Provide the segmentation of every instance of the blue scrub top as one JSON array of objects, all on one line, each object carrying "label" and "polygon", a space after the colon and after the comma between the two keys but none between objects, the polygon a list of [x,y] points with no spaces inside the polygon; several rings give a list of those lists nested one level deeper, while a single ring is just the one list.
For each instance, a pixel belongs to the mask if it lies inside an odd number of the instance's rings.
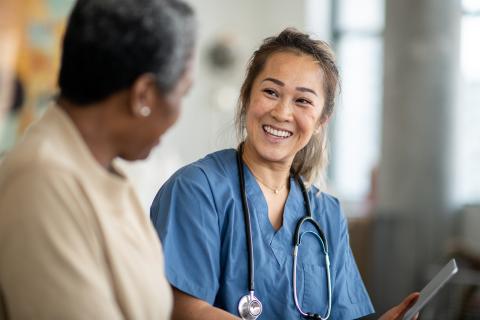
[{"label": "blue scrub top", "polygon": [[[188,294],[238,316],[238,302],[248,291],[248,263],[245,230],[235,150],[229,149],[216,152],[177,171],[162,187],[156,196],[151,208],[151,218],[163,244],[166,276],[171,285]],[[260,188],[248,167],[244,165],[247,199],[251,217],[255,267],[255,294],[263,304],[263,313],[259,319],[302,319],[294,304],[292,279],[293,257],[293,236],[296,224],[306,213],[300,188],[292,177],[290,181],[290,191],[285,205],[283,225],[277,232],[270,223],[266,201]],[[354,319],[373,313],[374,310],[359,273],[350,248],[347,224],[337,199],[324,193],[319,193],[317,188],[311,187],[308,193],[313,216],[323,229],[327,239],[331,264],[332,298],[331,319]],[[299,250],[297,272],[297,292],[299,303],[304,311],[325,314],[328,302],[326,275],[324,256],[319,240],[310,233],[304,233]],[[303,232],[315,229],[309,224],[304,224]]]}]

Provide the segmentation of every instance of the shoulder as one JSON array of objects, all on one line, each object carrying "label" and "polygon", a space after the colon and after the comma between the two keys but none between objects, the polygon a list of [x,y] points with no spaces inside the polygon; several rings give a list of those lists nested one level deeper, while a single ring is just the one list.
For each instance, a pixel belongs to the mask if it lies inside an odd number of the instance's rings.
[{"label": "shoulder", "polygon": [[21,141],[6,155],[0,166],[0,202],[11,203],[10,212],[13,207],[17,213],[21,212],[20,207],[24,210],[24,214],[35,214],[42,211],[41,217],[46,217],[51,214],[46,207],[72,207],[79,201],[72,201],[83,196],[80,185],[82,180],[86,182],[85,174],[77,165],[81,160],[75,158],[75,153],[71,152],[77,145],[68,138],[71,134],[64,127],[63,122],[58,120],[54,109],[48,109],[46,113],[28,129]]},{"label": "shoulder", "polygon": [[309,197],[313,203],[316,208],[322,211],[326,211],[327,214],[331,214],[340,215],[342,210],[340,202],[338,198],[328,193],[321,191],[315,186],[312,185],[308,191]]},{"label": "shoulder", "polygon": [[80,183],[76,177],[67,170],[64,170],[49,163],[36,163],[23,167],[12,175],[1,177],[0,188],[0,208],[13,212],[20,213],[22,208],[24,213],[35,214],[40,211],[43,217],[50,215],[54,212],[47,209],[52,207],[63,208],[74,206],[83,195]]},{"label": "shoulder", "polygon": [[183,167],[173,174],[171,178],[167,181],[166,185],[178,182],[189,183],[207,183],[216,186],[220,183],[224,183],[229,180],[233,176],[237,176],[236,169],[236,153],[234,149],[225,149],[207,155],[203,158]]},{"label": "shoulder", "polygon": [[232,172],[232,168],[236,168],[236,153],[235,149],[225,149],[209,154],[203,158],[193,163],[192,162],[192,166],[197,168],[203,171],[207,176],[220,175],[227,175]]},{"label": "shoulder", "polygon": [[49,161],[45,159],[37,158],[30,161],[20,161],[16,164],[8,163],[3,163],[0,169],[0,188],[2,196],[6,196],[10,190],[14,191],[17,190],[22,193],[26,194],[33,193],[44,193],[48,190],[57,189],[61,190],[66,185],[76,184],[76,179],[74,174],[64,167],[57,166],[55,162]]},{"label": "shoulder", "polygon": [[184,209],[190,212],[195,209],[208,207],[209,211],[222,212],[227,204],[228,200],[231,199],[232,191],[238,189],[238,177],[236,165],[236,153],[234,149],[228,149],[212,153],[197,161],[185,166],[172,175],[159,190],[152,203],[150,210],[151,217],[153,221],[161,218],[163,212],[175,213],[177,215]]},{"label": "shoulder", "polygon": [[85,199],[85,195],[77,179],[68,172],[49,166],[33,165],[24,168],[22,172],[4,181],[0,186],[0,230],[0,234],[12,230],[11,236],[17,237],[14,234],[24,232],[33,233],[40,238],[44,236],[50,237],[60,232],[76,233],[74,230],[82,230],[90,234],[90,227],[86,227],[93,220],[89,212],[89,208]]},{"label": "shoulder", "polygon": [[43,196],[45,202],[54,198],[58,199],[65,198],[72,195],[78,198],[80,196],[79,189],[80,182],[83,178],[84,174],[75,167],[71,155],[64,152],[59,146],[58,141],[61,137],[56,137],[42,131],[40,127],[42,120],[31,128],[30,128],[23,140],[16,145],[6,156],[0,165],[0,198],[4,201],[15,199],[22,201],[21,199],[28,199],[30,203],[35,199],[41,200]]},{"label": "shoulder", "polygon": [[321,191],[316,187],[312,186],[308,191],[312,212],[313,216],[320,221],[322,221],[336,230],[341,230],[345,229],[347,222],[339,199],[331,194]]},{"label": "shoulder", "polygon": [[42,178],[46,178],[57,175],[63,175],[67,172],[72,175],[75,170],[73,165],[75,162],[72,156],[64,151],[59,143],[61,136],[54,136],[39,127],[41,123],[37,123],[27,132],[25,136],[12,150],[7,153],[5,157],[0,163],[0,189],[13,181],[17,180],[21,177],[30,175],[34,177],[39,176]]}]

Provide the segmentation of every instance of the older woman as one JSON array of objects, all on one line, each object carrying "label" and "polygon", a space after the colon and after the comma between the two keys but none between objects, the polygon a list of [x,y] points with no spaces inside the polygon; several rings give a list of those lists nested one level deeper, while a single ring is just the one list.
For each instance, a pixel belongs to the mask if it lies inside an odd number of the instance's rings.
[{"label": "older woman", "polygon": [[195,25],[192,9],[181,1],[149,0],[78,0],[70,16],[64,41],[59,81],[60,93],[58,100],[28,132],[22,141],[5,158],[0,169],[0,319],[168,319],[171,311],[171,290],[163,275],[163,258],[160,243],[153,227],[141,208],[129,182],[113,163],[117,157],[129,160],[144,159],[178,117],[182,98],[191,84],[191,62]]},{"label": "older woman", "polygon": [[[275,37],[267,38],[252,58],[241,90],[236,124],[241,138],[239,148],[219,151],[181,169],[171,177],[158,193],[151,208],[151,216],[164,246],[167,279],[174,288],[174,319],[237,319],[236,315],[244,319],[301,319],[354,319],[373,313],[373,308],[358,271],[349,244],[347,224],[337,199],[320,190],[311,183],[324,174],[326,163],[326,126],[333,112],[338,80],[338,73],[331,50],[324,42],[312,40],[306,35],[288,28]],[[384,319],[396,319],[414,299],[414,294],[384,315]]]}]

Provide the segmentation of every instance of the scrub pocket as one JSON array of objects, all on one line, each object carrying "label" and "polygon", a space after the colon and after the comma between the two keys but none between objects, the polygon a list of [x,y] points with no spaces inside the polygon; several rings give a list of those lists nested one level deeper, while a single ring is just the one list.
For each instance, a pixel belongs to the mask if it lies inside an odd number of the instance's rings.
[{"label": "scrub pocket", "polygon": [[303,311],[308,312],[318,313],[325,316],[328,306],[328,292],[326,268],[324,266],[304,264],[303,267],[303,274],[304,286],[303,301],[301,303]]}]

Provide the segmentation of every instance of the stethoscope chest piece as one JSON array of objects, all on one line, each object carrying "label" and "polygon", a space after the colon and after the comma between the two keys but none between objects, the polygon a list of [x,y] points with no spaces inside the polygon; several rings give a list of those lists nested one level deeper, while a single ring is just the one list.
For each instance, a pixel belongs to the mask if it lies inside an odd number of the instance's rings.
[{"label": "stethoscope chest piece", "polygon": [[262,312],[262,305],[259,299],[254,296],[253,292],[250,292],[250,294],[243,296],[240,300],[238,306],[239,315],[241,316],[241,319],[248,320],[254,320],[258,318],[261,314]]}]

